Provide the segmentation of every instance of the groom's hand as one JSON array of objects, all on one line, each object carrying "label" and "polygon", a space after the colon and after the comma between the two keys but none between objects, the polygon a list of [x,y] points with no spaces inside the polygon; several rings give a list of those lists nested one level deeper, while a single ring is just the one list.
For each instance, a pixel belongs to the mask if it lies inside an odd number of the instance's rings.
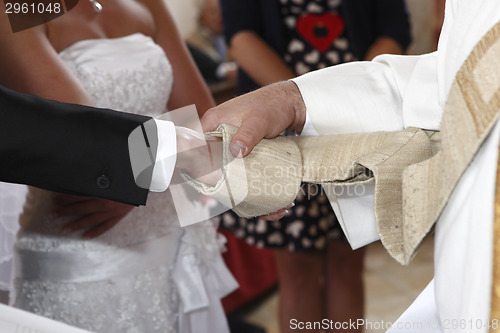
[{"label": "groom's hand", "polygon": [[[214,186],[218,182],[222,175],[223,159],[223,144],[219,138],[206,136],[202,133],[197,132],[183,127],[176,127],[177,154],[176,169],[178,173],[182,172],[186,172],[193,178],[205,184]],[[174,182],[177,175],[178,174],[174,172]]]},{"label": "groom's hand", "polygon": [[240,150],[243,157],[247,155],[253,150],[254,146],[264,138],[274,138],[288,128],[292,129],[299,133],[301,132],[305,122],[305,105],[299,90],[293,81],[283,81],[265,87],[244,95],[237,97],[207,111],[201,120],[203,131],[213,131],[221,124],[229,124],[240,128],[231,142],[231,147],[236,147],[240,149],[231,149],[234,156],[239,156]]}]

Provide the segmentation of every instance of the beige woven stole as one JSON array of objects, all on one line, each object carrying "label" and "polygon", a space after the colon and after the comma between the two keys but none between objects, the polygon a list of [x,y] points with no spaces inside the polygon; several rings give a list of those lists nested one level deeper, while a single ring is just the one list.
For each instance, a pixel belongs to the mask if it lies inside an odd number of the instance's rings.
[{"label": "beige woven stole", "polygon": [[[228,149],[224,151],[225,167],[224,178],[214,186],[208,186],[186,177],[193,187],[203,194],[214,197],[224,204],[229,205],[240,217],[252,217],[267,214],[278,210],[286,206],[296,198],[302,182],[325,184],[362,184],[375,177],[376,185],[376,206],[380,208],[377,217],[378,226],[397,221],[389,233],[385,228],[383,232],[391,234],[394,240],[402,239],[403,235],[400,222],[402,214],[402,199],[401,190],[403,170],[409,165],[431,158],[432,150],[430,142],[425,132],[415,127],[399,132],[386,132],[322,136],[318,137],[280,137],[272,140],[266,139],[262,140],[247,157],[243,159],[244,164],[238,163],[228,163],[232,156]],[[218,130],[207,134],[220,137],[226,142],[230,142],[238,128],[228,125],[221,125]],[[401,246],[397,245],[394,253],[400,251]],[[392,243],[385,246],[393,249]]]},{"label": "beige woven stole", "polygon": [[374,177],[375,181],[375,200],[374,205],[377,230],[386,249],[395,259],[402,263],[407,263],[404,259],[405,226],[403,216],[404,206],[402,192],[403,171],[410,165],[429,159],[433,152],[430,140],[424,131],[414,128],[409,128],[404,131],[379,133],[344,135],[337,135],[329,137],[301,138],[296,139],[302,153],[304,169],[303,180],[312,183],[344,184],[349,183],[359,184]]},{"label": "beige woven stole", "polygon": [[490,311],[490,319],[489,323],[490,327],[489,333],[500,332],[500,153],[497,164],[495,200],[494,229],[494,234],[493,241],[494,239],[493,254],[493,268],[492,287]]},{"label": "beige woven stole", "polygon": [[410,166],[404,171],[403,188],[403,201],[404,245],[402,261],[407,263],[414,254],[415,250],[425,235],[439,217],[457,183],[495,123],[500,113],[500,23],[492,28],[477,44],[458,72],[450,91],[443,115],[441,126],[441,150],[432,158],[422,163]]},{"label": "beige woven stole", "polygon": [[[367,182],[370,178],[375,178],[375,213],[377,228],[383,244],[390,254],[400,263],[407,264],[424,238],[429,232],[439,217],[457,183],[498,118],[500,109],[500,22],[488,32],[475,47],[459,71],[452,86],[443,115],[441,130],[441,148],[433,157],[433,149],[427,135],[420,129],[410,128],[400,132],[341,135],[314,137],[281,137],[271,140],[263,139],[250,155],[244,158],[244,167],[227,164],[223,179],[215,186],[211,187],[190,179],[191,185],[201,192],[230,204],[238,215],[245,217],[264,215],[284,207],[293,201],[300,188],[301,182],[341,184]],[[210,134],[222,137],[224,142],[230,142],[237,129],[231,126],[223,125]],[[239,195],[242,200],[227,199],[228,193]],[[230,153],[228,149],[224,153],[228,161]]]}]

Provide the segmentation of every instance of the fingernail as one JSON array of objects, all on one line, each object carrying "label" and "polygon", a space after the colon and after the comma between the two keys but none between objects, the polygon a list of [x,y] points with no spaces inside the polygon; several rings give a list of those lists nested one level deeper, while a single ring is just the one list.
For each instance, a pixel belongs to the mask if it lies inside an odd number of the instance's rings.
[{"label": "fingernail", "polygon": [[280,218],[283,217],[289,213],[289,212],[290,211],[286,210],[282,212],[277,216],[280,216]]},{"label": "fingernail", "polygon": [[286,209],[291,208],[295,206],[295,202],[293,202],[286,207],[284,208],[288,208]]},{"label": "fingernail", "polygon": [[242,142],[241,141],[237,141],[230,144],[230,150],[234,157],[242,158],[245,153],[247,149],[246,145]]}]

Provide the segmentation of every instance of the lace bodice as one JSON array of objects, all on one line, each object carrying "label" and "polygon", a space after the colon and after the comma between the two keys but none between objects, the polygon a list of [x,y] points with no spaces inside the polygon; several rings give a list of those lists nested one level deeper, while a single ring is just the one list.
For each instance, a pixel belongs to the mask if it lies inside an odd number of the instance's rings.
[{"label": "lace bodice", "polygon": [[124,37],[112,39],[97,39],[80,41],[67,48],[60,53],[60,57],[81,82],[85,90],[89,93],[97,107],[103,107],[133,113],[151,116],[158,115],[166,111],[166,107],[171,91],[173,80],[173,73],[172,68],[162,49],[150,38],[139,33]]}]

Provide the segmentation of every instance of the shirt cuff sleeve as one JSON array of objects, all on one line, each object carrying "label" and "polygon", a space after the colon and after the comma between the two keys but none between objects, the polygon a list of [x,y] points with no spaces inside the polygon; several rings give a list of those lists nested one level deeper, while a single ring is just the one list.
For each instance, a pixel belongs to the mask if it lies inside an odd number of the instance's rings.
[{"label": "shirt cuff sleeve", "polygon": [[177,152],[176,132],[174,122],[169,121],[154,119],[157,127],[158,145],[152,176],[150,188],[150,191],[155,192],[163,192],[168,188],[175,168]]},{"label": "shirt cuff sleeve", "polygon": [[304,126],[301,133],[301,136],[318,136],[320,135],[314,126],[314,125],[311,120],[309,115],[306,110],[306,118]]},{"label": "shirt cuff sleeve", "polygon": [[128,137],[128,141],[130,160],[135,183],[140,187],[155,192],[165,191],[169,186],[173,173],[176,162],[177,147],[176,138],[176,132],[174,124],[170,121],[151,119],[133,130]]},{"label": "shirt cuff sleeve", "polygon": [[353,249],[357,249],[380,239],[377,229],[374,212],[374,190],[375,188],[374,181],[362,184],[338,185],[332,185],[322,184],[344,233],[349,243]]}]

